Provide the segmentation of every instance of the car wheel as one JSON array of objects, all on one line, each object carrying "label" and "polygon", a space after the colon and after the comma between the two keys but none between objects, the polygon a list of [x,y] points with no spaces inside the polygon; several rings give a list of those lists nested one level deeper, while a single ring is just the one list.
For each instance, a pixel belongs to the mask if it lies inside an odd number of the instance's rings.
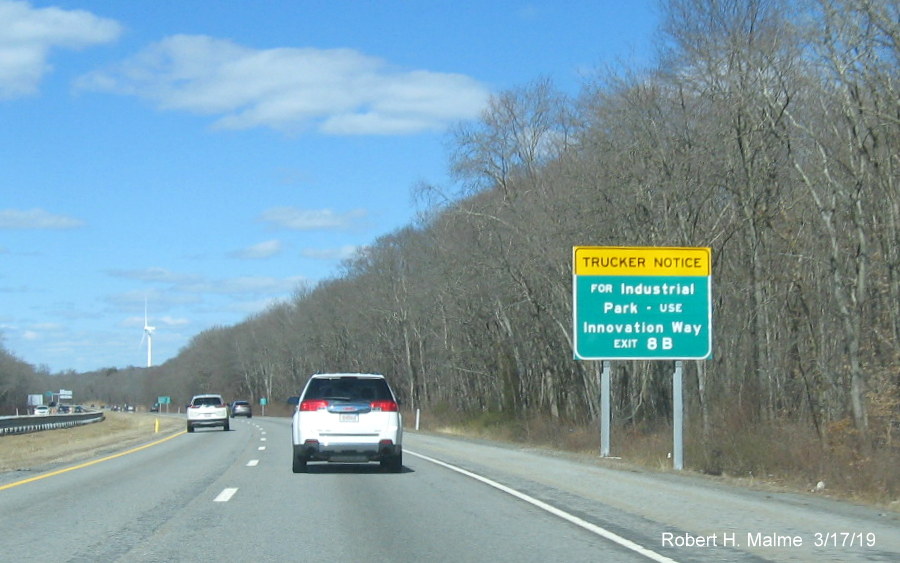
[{"label": "car wheel", "polygon": [[380,462],[381,468],[388,471],[393,473],[397,473],[401,472],[402,468],[402,452],[395,455],[388,456]]},{"label": "car wheel", "polygon": [[306,473],[308,468],[307,463],[307,458],[300,452],[299,448],[295,447],[294,448],[292,459],[292,469],[293,473]]},{"label": "car wheel", "polygon": [[194,428],[189,422],[187,425],[187,432],[191,433],[194,432]]}]

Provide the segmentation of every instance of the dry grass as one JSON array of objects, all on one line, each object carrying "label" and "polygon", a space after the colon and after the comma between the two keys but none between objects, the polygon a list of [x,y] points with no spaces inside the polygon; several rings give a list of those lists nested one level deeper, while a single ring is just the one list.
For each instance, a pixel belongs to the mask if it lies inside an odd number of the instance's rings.
[{"label": "dry grass", "polygon": [[[821,481],[825,488],[815,493],[835,498],[900,510],[900,447],[887,445],[863,455],[856,446],[858,441],[852,433],[831,429],[828,440],[824,444],[811,429],[799,424],[781,422],[733,427],[715,432],[704,441],[699,431],[685,428],[684,470],[736,485],[759,489],[811,493]],[[457,413],[445,420],[440,417],[422,417],[422,428],[437,432],[525,444],[581,454],[599,455],[599,428],[544,418],[514,420],[496,413],[484,413],[464,419]],[[611,437],[611,450],[616,466],[629,465],[657,471],[671,471],[673,463],[670,454],[673,446],[671,428],[663,427],[648,431],[614,428]]]},{"label": "dry grass", "polygon": [[[52,464],[75,462],[92,458],[105,453],[152,441],[184,429],[184,420],[178,417],[159,416],[143,413],[132,413],[106,412],[104,421],[79,427],[0,437],[0,471],[29,470]],[[159,432],[155,432],[158,420]]]}]

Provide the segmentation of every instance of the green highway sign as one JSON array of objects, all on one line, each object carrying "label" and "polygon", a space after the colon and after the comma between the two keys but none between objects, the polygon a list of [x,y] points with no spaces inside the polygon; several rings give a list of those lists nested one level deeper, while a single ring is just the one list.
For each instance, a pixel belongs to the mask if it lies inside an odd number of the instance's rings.
[{"label": "green highway sign", "polygon": [[574,358],[584,360],[621,359],[637,360],[646,359],[708,359],[712,353],[711,298],[711,254],[709,248],[640,247],[582,247],[573,247],[573,326]]}]

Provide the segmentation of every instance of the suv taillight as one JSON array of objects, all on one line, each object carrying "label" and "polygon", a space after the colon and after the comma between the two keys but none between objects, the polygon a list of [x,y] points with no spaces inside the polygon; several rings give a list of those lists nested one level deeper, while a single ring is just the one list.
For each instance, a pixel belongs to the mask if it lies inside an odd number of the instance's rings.
[{"label": "suv taillight", "polygon": [[370,406],[373,411],[390,412],[398,412],[398,406],[396,402],[391,400],[379,400],[377,401],[372,401]]},{"label": "suv taillight", "polygon": [[328,400],[320,399],[313,399],[307,400],[301,402],[298,407],[298,411],[315,411],[327,408],[329,404]]}]

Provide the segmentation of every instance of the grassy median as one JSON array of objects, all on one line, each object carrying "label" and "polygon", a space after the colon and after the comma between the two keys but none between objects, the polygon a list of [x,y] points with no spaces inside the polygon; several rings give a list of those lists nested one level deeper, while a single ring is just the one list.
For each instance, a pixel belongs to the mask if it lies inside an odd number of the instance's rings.
[{"label": "grassy median", "polygon": [[0,471],[32,470],[51,464],[68,463],[85,460],[114,451],[148,442],[185,429],[183,417],[138,413],[105,412],[105,417],[103,421],[73,428],[50,430],[18,435],[0,436]]}]

